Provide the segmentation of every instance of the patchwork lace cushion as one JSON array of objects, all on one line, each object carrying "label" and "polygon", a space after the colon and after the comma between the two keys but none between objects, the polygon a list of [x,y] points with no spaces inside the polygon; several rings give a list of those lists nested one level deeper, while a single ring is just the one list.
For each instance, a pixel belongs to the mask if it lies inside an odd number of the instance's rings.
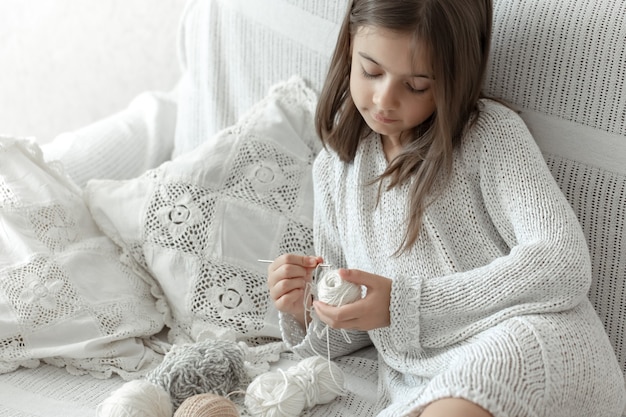
[{"label": "patchwork lace cushion", "polygon": [[158,332],[165,323],[157,310],[147,282],[120,259],[120,248],[99,231],[82,199],[80,192],[62,173],[44,162],[40,150],[34,142],[0,137],[0,374],[22,367],[37,367],[42,361],[64,367],[73,374],[90,373],[99,377],[107,377],[116,372],[126,378],[141,376],[159,363],[162,357],[149,348],[145,338]]},{"label": "patchwork lace cushion", "polygon": [[90,181],[86,189],[86,197],[95,219],[101,228],[155,278],[155,292],[160,298],[159,308],[166,313],[166,323],[173,329],[169,339],[174,342],[197,340],[208,335],[232,339],[261,341],[265,338],[279,338],[278,316],[268,296],[266,264],[259,263],[258,259],[272,259],[283,253],[312,254],[312,189],[311,166],[320,146],[314,130],[313,118],[316,96],[299,77],[276,86],[235,125],[222,131],[204,145],[132,180],[124,181]]}]

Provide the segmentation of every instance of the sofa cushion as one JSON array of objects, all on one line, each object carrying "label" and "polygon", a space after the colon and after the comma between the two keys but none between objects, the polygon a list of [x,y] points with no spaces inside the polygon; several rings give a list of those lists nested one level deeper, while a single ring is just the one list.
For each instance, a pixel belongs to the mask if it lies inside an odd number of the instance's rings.
[{"label": "sofa cushion", "polygon": [[22,139],[0,138],[0,373],[12,371],[20,366],[36,368],[42,361],[63,367],[75,374],[89,373],[99,377],[107,377],[116,372],[126,378],[135,378],[144,374],[160,362],[161,356],[150,348],[149,337],[160,331],[164,323],[162,316],[156,309],[146,274],[135,270],[130,263],[125,262],[119,247],[103,234],[94,223],[77,187],[65,177],[61,169],[44,162],[39,147],[33,142]]},{"label": "sofa cushion", "polygon": [[272,259],[285,252],[312,254],[312,163],[321,145],[315,133],[313,119],[316,96],[300,78],[295,77],[273,87],[270,92],[234,125],[220,132],[206,144],[132,180],[122,181],[90,181],[85,189],[88,204],[98,225],[153,277],[160,308],[165,314],[167,323],[172,329],[169,340],[176,342],[195,340],[208,335],[246,341],[280,337],[277,313],[269,299],[267,284],[267,265],[259,263],[258,259]]}]

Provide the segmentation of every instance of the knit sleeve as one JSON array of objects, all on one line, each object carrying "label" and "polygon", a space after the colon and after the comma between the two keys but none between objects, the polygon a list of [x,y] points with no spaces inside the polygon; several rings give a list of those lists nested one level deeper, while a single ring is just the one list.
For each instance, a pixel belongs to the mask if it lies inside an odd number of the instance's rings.
[{"label": "knit sleeve", "polygon": [[[346,266],[336,228],[333,198],[335,188],[334,184],[336,165],[340,163],[336,157],[323,148],[316,159],[313,168],[314,196],[314,237],[316,254],[323,257],[325,263],[331,264],[334,269]],[[357,331],[341,331],[329,328],[315,316],[315,312],[305,334],[294,319],[281,314],[281,324],[284,340],[289,348],[302,357],[317,355],[333,358],[348,354],[371,344],[371,341],[367,332]]]},{"label": "knit sleeve", "polygon": [[395,330],[415,329],[420,338],[413,342],[406,338],[399,343],[417,343],[419,348],[437,348],[462,340],[513,316],[565,311],[577,305],[585,298],[591,282],[590,258],[582,230],[573,211],[551,175],[541,153],[521,119],[513,112],[501,110],[495,114],[488,114],[475,125],[464,149],[464,163],[474,165],[485,213],[479,214],[489,218],[500,239],[509,247],[508,252],[484,266],[446,276],[434,277],[399,277],[393,282],[391,310],[404,312],[391,316]]},{"label": "knit sleeve", "polygon": [[171,157],[173,151],[177,113],[177,104],[175,100],[175,93],[145,92],[136,97],[124,110],[75,131],[63,133],[57,137],[51,143],[41,146],[46,159],[60,161],[68,175],[81,187],[89,180],[94,178],[107,179],[127,179],[135,177],[147,170],[155,167]]}]

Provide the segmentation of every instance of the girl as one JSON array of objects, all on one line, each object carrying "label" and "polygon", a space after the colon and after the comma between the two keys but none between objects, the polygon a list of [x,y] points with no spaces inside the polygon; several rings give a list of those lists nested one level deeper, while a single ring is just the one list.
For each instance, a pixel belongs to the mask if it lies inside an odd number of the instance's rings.
[{"label": "girl", "polygon": [[[514,111],[480,95],[490,47],[492,8],[491,0],[354,0],[345,18],[317,109],[316,126],[325,146],[314,164],[316,257],[282,254],[268,268],[269,293],[280,314],[285,343],[303,357],[328,350],[326,337],[305,329],[319,319],[333,329],[329,332],[331,357],[344,355],[373,342],[379,353],[379,408],[381,417],[405,415],[428,417],[620,416],[625,404],[623,377],[603,328],[586,296],[591,280],[590,261],[582,231],[571,208],[557,186],[528,130]],[[304,297],[314,269],[321,261],[339,267],[341,278],[366,288],[363,299],[336,308],[314,300],[312,315],[306,315],[312,302]],[[347,330],[352,343],[346,343],[341,330]]]}]

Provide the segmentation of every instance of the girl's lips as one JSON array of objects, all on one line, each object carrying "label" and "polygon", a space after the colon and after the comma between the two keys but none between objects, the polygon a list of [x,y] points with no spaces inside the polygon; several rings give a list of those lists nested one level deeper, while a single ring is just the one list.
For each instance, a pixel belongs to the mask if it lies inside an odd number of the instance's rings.
[{"label": "girl's lips", "polygon": [[381,123],[386,124],[392,123],[396,121],[397,120],[386,117],[383,114],[377,113],[373,115],[373,116],[375,120]]}]

